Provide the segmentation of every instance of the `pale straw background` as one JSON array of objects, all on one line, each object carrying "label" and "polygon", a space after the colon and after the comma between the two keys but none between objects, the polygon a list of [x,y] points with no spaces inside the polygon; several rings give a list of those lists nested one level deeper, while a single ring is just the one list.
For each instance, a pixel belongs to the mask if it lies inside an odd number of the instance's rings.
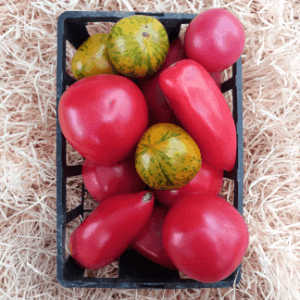
[{"label": "pale straw background", "polygon": [[[42,299],[194,299],[300,299],[300,121],[300,25],[299,21],[300,1],[250,0],[233,1],[167,0],[138,1],[128,0],[103,1],[89,0],[1,0],[0,5],[0,300],[27,299],[33,300]],[[241,282],[232,288],[196,290],[130,290],[63,288],[56,280],[56,101],[57,19],[61,13],[67,10],[112,10],[199,13],[211,7],[225,7],[238,17],[245,27],[246,43],[242,57],[243,65],[244,160],[244,217],[251,235],[249,247],[243,261]],[[80,178],[68,180],[68,210],[78,205],[80,190]],[[117,276],[117,261],[98,272],[89,272],[94,276]],[[107,32],[112,24],[96,25],[90,24],[89,33]],[[221,195],[230,201],[232,194],[232,183],[226,181]],[[80,163],[82,159],[69,147],[68,162],[74,164]],[[80,223],[79,218],[67,226],[67,241],[71,233]],[[68,44],[68,67],[75,50]],[[232,74],[229,70],[223,74],[224,81]],[[231,95],[225,95],[229,102]],[[69,251],[66,241],[67,256]]]}]

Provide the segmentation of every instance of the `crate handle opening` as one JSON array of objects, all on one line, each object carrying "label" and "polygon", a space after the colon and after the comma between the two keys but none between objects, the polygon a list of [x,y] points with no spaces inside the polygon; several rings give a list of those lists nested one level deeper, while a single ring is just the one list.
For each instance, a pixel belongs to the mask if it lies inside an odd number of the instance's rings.
[{"label": "crate handle opening", "polygon": [[159,13],[145,12],[136,12],[135,15],[141,15],[152,16],[156,16],[163,17],[164,15],[164,13]]},{"label": "crate handle opening", "polygon": [[162,289],[164,288],[164,284],[139,284],[139,288],[143,289],[148,288],[155,288]]}]

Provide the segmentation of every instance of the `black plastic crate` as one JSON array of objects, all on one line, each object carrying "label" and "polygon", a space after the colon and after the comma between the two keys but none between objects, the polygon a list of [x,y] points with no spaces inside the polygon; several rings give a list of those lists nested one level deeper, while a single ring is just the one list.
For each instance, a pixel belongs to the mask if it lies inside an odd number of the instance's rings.
[{"label": "black plastic crate", "polygon": [[[66,211],[66,182],[68,177],[76,176],[81,174],[82,165],[68,166],[66,162],[66,140],[61,131],[57,115],[57,278],[61,285],[65,287],[121,288],[136,289],[152,288],[167,289],[212,288],[230,287],[241,280],[241,264],[228,278],[216,283],[208,284],[189,279],[181,279],[177,271],[168,269],[155,264],[134,251],[129,249],[120,257],[118,274],[118,278],[98,278],[84,277],[84,270],[78,266],[71,256],[65,259],[65,246],[66,224],[89,211],[84,209],[84,200],[86,192],[83,184],[82,193],[82,204],[70,211]],[[59,101],[67,86],[77,81],[66,73],[66,39],[77,49],[89,36],[86,26],[89,22],[116,22],[125,17],[137,14],[149,15],[158,19],[166,27],[170,42],[179,35],[181,24],[189,24],[196,14],[171,13],[151,13],[107,11],[98,12],[82,11],[66,11],[58,19],[57,82],[57,110]],[[230,172],[224,172],[224,177],[234,181],[234,207],[238,209],[239,213],[243,215],[243,119],[242,96],[242,68],[241,57],[233,66],[233,77],[222,83],[222,92],[232,91],[233,100],[233,114],[237,131],[237,157],[234,169]]]}]

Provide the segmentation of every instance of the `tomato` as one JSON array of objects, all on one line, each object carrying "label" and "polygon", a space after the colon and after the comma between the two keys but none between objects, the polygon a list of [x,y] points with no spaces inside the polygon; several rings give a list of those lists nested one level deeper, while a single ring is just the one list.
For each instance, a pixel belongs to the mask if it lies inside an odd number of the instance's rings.
[{"label": "tomato", "polygon": [[202,159],[200,151],[197,145],[190,135],[179,126],[169,123],[160,123],[152,126],[146,131],[137,146],[135,156],[135,165],[137,172],[142,180],[150,187],[156,189],[169,189],[167,190],[177,189],[185,185],[194,178],[201,167]]},{"label": "tomato", "polygon": [[200,14],[193,19],[187,28],[184,39],[185,49],[188,58],[196,61],[206,68],[207,71],[212,73],[225,70],[236,62],[239,58],[243,51],[245,43],[245,35],[243,26],[237,17],[225,9],[215,8],[206,11]]},{"label": "tomato", "polygon": [[227,102],[218,86],[205,68],[195,61],[188,59],[184,59],[170,66],[162,72],[159,78],[159,82],[162,90],[167,98],[174,113],[184,129],[188,132],[197,144],[200,150],[203,159],[208,163],[217,169],[231,171],[235,165],[237,146],[237,135],[234,120]]},{"label": "tomato", "polygon": [[83,42],[77,50],[72,59],[71,64],[71,69],[74,77],[78,80],[84,78],[102,74],[118,74],[115,68],[109,59],[107,46],[109,34],[107,33],[97,33],[90,36],[87,40]]},{"label": "tomato", "polygon": [[201,282],[210,283],[220,281],[229,276],[240,265],[248,247],[249,241],[249,234],[246,223],[240,213],[230,203],[218,196],[212,194],[198,193],[191,193],[185,195],[175,204],[170,209],[165,219],[162,231],[163,241],[163,245],[167,253],[177,268],[182,272],[191,278]]},{"label": "tomato", "polygon": [[147,223],[134,239],[130,246],[130,247],[138,252],[150,260],[164,267],[172,269],[176,269],[172,261],[171,261],[163,247],[162,235],[161,230],[162,230],[163,222],[167,214],[168,210],[166,207],[155,205],[152,214]]},{"label": "tomato", "polygon": [[167,206],[171,206],[175,204],[182,196],[191,192],[199,192],[212,193],[218,195],[222,187],[223,181],[223,170],[218,170],[210,166],[206,162],[202,161],[202,165],[200,170],[192,180],[186,185],[178,189],[170,190],[158,190],[150,188],[150,191],[154,193],[156,200],[162,204]]},{"label": "tomato", "polygon": [[143,15],[130,15],[132,16],[125,17],[116,22],[116,24],[111,28],[108,41],[108,53],[111,61],[119,72],[124,75],[137,78],[146,76],[155,72],[162,66],[169,50],[169,41],[166,29],[164,27],[155,17]]},{"label": "tomato", "polygon": [[173,41],[170,45],[170,48],[165,61],[161,68],[157,72],[152,75],[138,81],[138,85],[143,93],[146,99],[148,105],[149,113],[149,127],[155,124],[160,123],[173,123],[179,125],[174,114],[171,109],[169,104],[161,89],[159,85],[159,76],[163,70],[172,64],[182,59],[186,58],[184,47],[179,38]]},{"label": "tomato", "polygon": [[86,158],[82,167],[82,177],[86,188],[90,194],[96,201],[100,203],[106,199],[110,197],[118,194],[129,193],[134,193],[140,191],[145,190],[146,185],[140,178],[135,168],[134,159],[127,159],[115,164],[108,166],[102,166],[97,164],[93,162]]},{"label": "tomato", "polygon": [[79,154],[88,159],[101,165],[108,165],[117,163],[127,158],[131,153],[135,151],[135,147],[148,126],[148,111],[145,98],[137,85],[127,78],[117,75],[105,74],[82,79],[69,87],[62,96],[59,102],[58,113],[60,126],[63,134],[67,140]]},{"label": "tomato", "polygon": [[152,193],[148,191],[143,191],[135,193],[120,194],[112,197],[103,202],[75,229],[70,238],[70,245],[71,255],[80,267],[87,269],[98,269],[108,265],[119,257],[126,249],[138,233],[146,224],[152,213],[154,204],[154,198]]},{"label": "tomato", "polygon": [[213,73],[210,73],[210,74],[214,80],[217,84],[220,89],[221,89],[222,82],[221,78],[222,80],[222,77],[221,72],[217,72]]},{"label": "tomato", "polygon": [[170,44],[170,47],[166,58],[163,65],[162,66],[157,73],[153,75],[155,77],[172,64],[183,59],[187,58],[185,53],[184,46],[184,45],[179,38],[175,38]]}]

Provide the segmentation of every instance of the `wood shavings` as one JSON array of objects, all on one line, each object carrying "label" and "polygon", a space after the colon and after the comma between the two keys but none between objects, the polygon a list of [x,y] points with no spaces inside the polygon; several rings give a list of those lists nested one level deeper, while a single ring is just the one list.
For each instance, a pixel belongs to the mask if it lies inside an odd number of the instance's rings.
[{"label": "wood shavings", "polygon": [[[150,0],[110,0],[102,1],[80,0],[63,1],[45,0],[24,1],[8,0],[0,4],[0,224],[0,299],[64,299],[225,299],[253,299],[257,300],[274,299],[299,299],[300,288],[300,119],[300,2],[291,0],[213,0],[209,1],[193,0]],[[243,69],[244,160],[244,216],[250,232],[250,244],[243,261],[241,282],[233,287],[224,289],[150,290],[130,290],[63,288],[56,279],[56,79],[57,17],[66,10],[90,10],[95,11],[112,10],[158,12],[182,12],[196,14],[213,7],[226,8],[239,18],[243,24],[246,36],[245,48],[242,55]],[[81,176],[70,182],[67,207],[71,209],[79,204]],[[119,263],[115,262],[99,271],[86,271],[85,276],[100,277],[117,277]],[[231,203],[233,197],[233,182],[225,179],[221,195]],[[82,157],[67,144],[68,164],[74,165],[82,163]],[[102,24],[93,23],[88,26],[90,34],[109,31],[112,23]],[[68,237],[81,222],[79,218],[68,224],[66,232],[66,255],[69,255]],[[67,69],[70,75],[70,61],[76,50],[67,44]],[[232,76],[231,68],[222,73],[223,82]],[[179,34],[183,41],[186,24]],[[232,97],[227,92],[226,99],[230,102]],[[87,204],[93,207],[92,199],[88,199]]]}]

